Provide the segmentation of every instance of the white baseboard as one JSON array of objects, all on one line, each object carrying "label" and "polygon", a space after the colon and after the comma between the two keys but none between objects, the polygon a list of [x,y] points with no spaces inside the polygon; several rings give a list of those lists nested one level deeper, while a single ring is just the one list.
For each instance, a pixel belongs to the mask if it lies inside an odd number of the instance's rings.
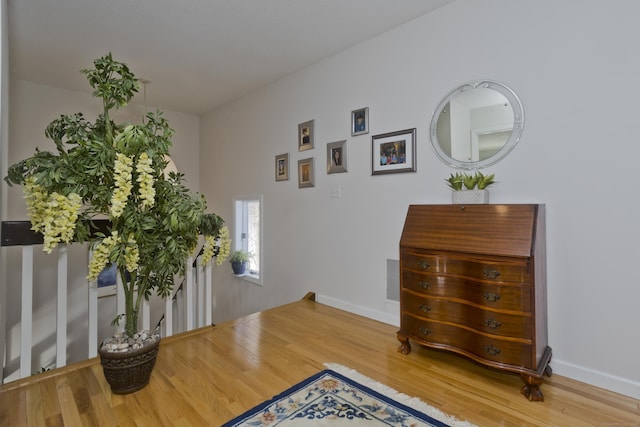
[{"label": "white baseboard", "polygon": [[628,379],[619,377],[603,372],[594,370],[556,359],[554,355],[551,361],[551,365],[554,374],[558,374],[582,382],[640,400],[640,382],[632,381]]},{"label": "white baseboard", "polygon": [[320,303],[328,305],[337,308],[369,318],[398,327],[400,323],[399,316],[399,302],[388,300],[385,303],[395,307],[394,314],[392,314],[363,307],[330,297],[322,295],[316,295],[316,301]]},{"label": "white baseboard", "polygon": [[[595,386],[637,399],[640,399],[640,383],[598,371],[572,364],[555,358],[551,359],[551,366],[554,374],[560,375]],[[385,323],[396,326],[400,326],[399,311],[399,302],[388,300],[384,303],[393,308],[394,314],[371,309],[330,297],[322,295],[317,295],[316,300],[321,303]]]}]

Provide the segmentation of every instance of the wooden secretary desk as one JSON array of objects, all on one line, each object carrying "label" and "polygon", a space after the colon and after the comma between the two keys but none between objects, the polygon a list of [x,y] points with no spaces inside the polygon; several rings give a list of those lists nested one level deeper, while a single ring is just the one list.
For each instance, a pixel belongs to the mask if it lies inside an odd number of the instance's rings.
[{"label": "wooden secretary desk", "polygon": [[400,243],[401,323],[397,336],[401,344],[398,351],[407,355],[411,350],[410,339],[428,347],[454,352],[487,366],[520,374],[525,383],[521,391],[530,401],[545,400],[540,388],[544,374],[551,376],[550,360],[552,353],[547,336],[546,293],[545,205],[523,204],[454,205],[413,205],[409,207]]}]

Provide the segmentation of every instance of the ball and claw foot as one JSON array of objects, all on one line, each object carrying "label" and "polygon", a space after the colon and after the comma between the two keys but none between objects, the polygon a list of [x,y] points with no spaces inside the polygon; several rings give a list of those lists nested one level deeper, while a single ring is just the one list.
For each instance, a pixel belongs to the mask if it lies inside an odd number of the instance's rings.
[{"label": "ball and claw foot", "polygon": [[399,340],[401,344],[398,348],[397,351],[405,355],[409,354],[411,351],[411,346],[409,340],[409,338],[399,333],[397,335],[397,339]]},{"label": "ball and claw foot", "polygon": [[544,402],[544,397],[539,387],[543,381],[541,377],[535,377],[527,375],[522,375],[522,378],[525,384],[521,389],[521,393],[530,401],[535,401]]}]

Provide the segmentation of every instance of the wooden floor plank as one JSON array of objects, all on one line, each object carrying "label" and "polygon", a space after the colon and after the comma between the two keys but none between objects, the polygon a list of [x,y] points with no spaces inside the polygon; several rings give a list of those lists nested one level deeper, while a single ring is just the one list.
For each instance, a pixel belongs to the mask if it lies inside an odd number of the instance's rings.
[{"label": "wooden floor plank", "polygon": [[34,427],[45,427],[46,423],[46,418],[44,414],[43,400],[40,387],[36,385],[27,388],[25,396],[27,410],[28,412],[27,417],[31,420],[30,425]]},{"label": "wooden floor plank", "polygon": [[520,393],[520,376],[488,369],[461,357],[415,345],[409,355],[399,354],[395,327],[305,299],[297,302],[228,322],[162,340],[156,365],[148,387],[129,395],[112,395],[97,358],[5,385],[0,390],[0,427],[36,425],[157,426],[217,426],[324,368],[324,363],[340,363],[404,393],[417,397],[449,414],[483,426],[503,426],[507,427],[640,425],[640,401],[553,374],[541,387],[545,397],[545,402],[529,402]]},{"label": "wooden floor plank", "polygon": [[82,419],[80,412],[83,406],[78,404],[74,397],[74,390],[72,389],[72,385],[69,379],[76,371],[70,371],[65,374],[66,375],[55,377],[56,386],[56,390],[61,411],[62,418],[64,422],[64,425],[83,425]]}]

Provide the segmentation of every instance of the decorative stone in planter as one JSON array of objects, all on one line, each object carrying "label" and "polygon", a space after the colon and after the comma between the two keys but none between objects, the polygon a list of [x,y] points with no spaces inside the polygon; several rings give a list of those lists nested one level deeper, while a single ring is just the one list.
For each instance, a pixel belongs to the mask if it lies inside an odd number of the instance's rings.
[{"label": "decorative stone in planter", "polygon": [[105,377],[114,394],[127,394],[140,390],[148,384],[156,359],[159,348],[160,338],[159,334],[142,332],[133,338],[114,337],[107,339],[99,349],[99,353]]},{"label": "decorative stone in planter", "polygon": [[473,190],[466,190],[452,191],[452,204],[489,204],[489,190],[479,190],[475,189]]}]

